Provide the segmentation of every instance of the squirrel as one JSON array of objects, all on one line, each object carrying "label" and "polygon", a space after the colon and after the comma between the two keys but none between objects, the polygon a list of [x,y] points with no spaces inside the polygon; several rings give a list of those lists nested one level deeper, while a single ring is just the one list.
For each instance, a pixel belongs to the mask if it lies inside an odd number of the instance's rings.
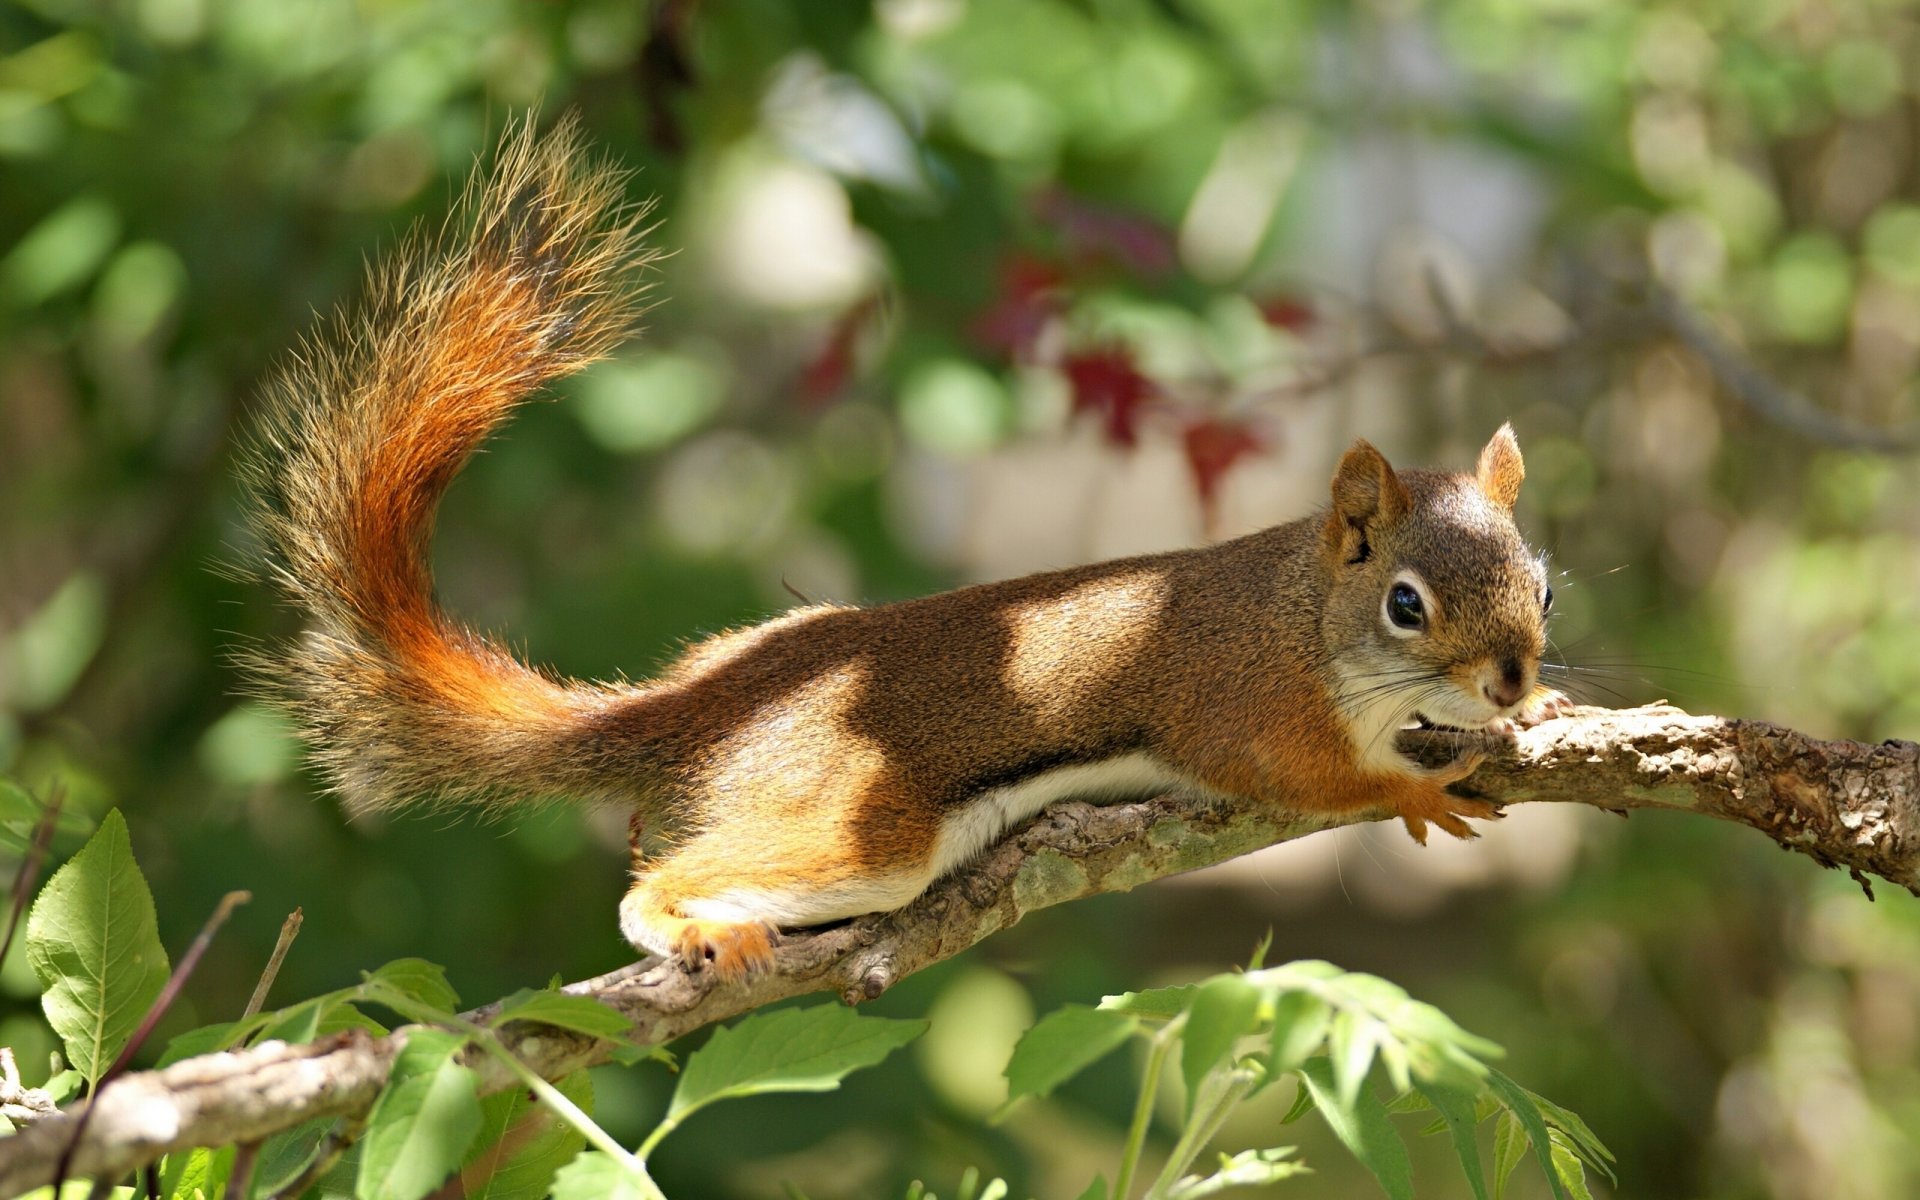
[{"label": "squirrel", "polygon": [[[545,384],[586,367],[623,340],[641,307],[650,252],[622,172],[588,157],[573,119],[540,136],[529,117],[504,135],[491,170],[478,166],[455,215],[437,236],[416,236],[372,275],[371,300],[312,335],[270,381],[262,424],[242,460],[269,574],[309,621],[296,641],[254,653],[250,670],[295,722],[329,785],[353,812],[563,796],[635,810],[635,878],[619,909],[620,930],[634,946],[731,979],[770,965],[778,932],[901,907],[1053,799],[1121,800],[1177,789],[1295,811],[1395,813],[1422,844],[1431,825],[1459,838],[1476,836],[1464,819],[1499,816],[1494,805],[1442,790],[1475,770],[1485,736],[1558,714],[1569,702],[1537,681],[1553,592],[1512,518],[1525,467],[1510,426],[1492,435],[1471,474],[1396,469],[1369,443],[1357,440],[1340,461],[1322,512],[1222,544],[1037,574],[869,608],[816,603],[700,641],[650,681],[591,683],[556,678],[446,615],[435,600],[426,549],[440,496],[486,436]],[[1395,750],[1395,733],[1414,722],[1463,732],[1449,765],[1424,768]]]}]

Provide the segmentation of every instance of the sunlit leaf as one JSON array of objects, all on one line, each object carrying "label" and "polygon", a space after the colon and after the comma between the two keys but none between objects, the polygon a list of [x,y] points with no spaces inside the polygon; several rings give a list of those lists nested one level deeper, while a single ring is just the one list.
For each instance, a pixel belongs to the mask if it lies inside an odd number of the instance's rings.
[{"label": "sunlit leaf", "polygon": [[1070,1004],[1042,1018],[1019,1039],[1006,1067],[1009,1101],[1028,1096],[1044,1096],[1124,1042],[1139,1026],[1137,1020],[1119,1013]]},{"label": "sunlit leaf", "polygon": [[50,1024],[62,1039],[68,1061],[94,1084],[126,1043],[169,976],[168,958],[159,940],[152,895],[134,859],[125,821],[118,810],[111,810],[84,847],[47,882],[31,909],[26,934],[27,959],[45,989],[41,1002]]},{"label": "sunlit leaf", "polygon": [[1302,1066],[1301,1074],[1316,1106],[1338,1139],[1372,1172],[1391,1200],[1411,1200],[1413,1193],[1410,1164],[1406,1150],[1381,1101],[1369,1088],[1361,1087],[1350,1102],[1341,1095],[1331,1065],[1324,1059],[1312,1059]]},{"label": "sunlit leaf", "polygon": [[829,1004],[757,1014],[719,1031],[687,1059],[667,1115],[672,1121],[719,1099],[770,1092],[832,1091],[850,1072],[875,1064],[926,1030],[926,1022],[862,1016],[841,1005]]},{"label": "sunlit leaf", "polygon": [[396,1059],[387,1084],[370,1114],[355,1190],[356,1200],[419,1200],[440,1185],[460,1165],[482,1124],[474,1071],[454,1060],[468,1040],[461,1034],[429,1029],[414,1029]]}]

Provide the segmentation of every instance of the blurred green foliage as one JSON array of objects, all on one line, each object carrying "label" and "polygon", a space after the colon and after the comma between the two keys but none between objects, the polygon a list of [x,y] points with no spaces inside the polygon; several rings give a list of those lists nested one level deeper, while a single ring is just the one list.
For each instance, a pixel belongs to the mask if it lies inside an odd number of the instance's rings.
[{"label": "blurred green foliage", "polygon": [[[1920,550],[1915,467],[1783,428],[1647,301],[1675,297],[1739,354],[1840,422],[1887,430],[1912,420],[1920,338],[1920,7],[1903,0],[807,0],[441,0],[0,0],[0,771],[95,815],[121,806],[176,953],[225,890],[253,889],[161,1034],[238,1015],[287,910],[307,913],[273,1003],[352,984],[362,969],[408,953],[443,961],[470,998],[609,968],[627,957],[610,919],[624,870],[617,816],[545,811],[494,824],[439,818],[350,825],[320,796],[272,717],[238,697],[232,650],[294,629],[264,590],[220,568],[250,556],[228,462],[263,373],[413,220],[438,221],[471,160],[521,107],[572,108],[656,207],[666,259],[645,339],[516,422],[455,486],[434,552],[449,605],[571,674],[644,673],[697,634],[770,614],[797,592],[878,603],[976,577],[1299,516],[1346,438],[1367,435],[1400,460],[1460,463],[1501,419],[1514,419],[1530,463],[1521,519],[1564,572],[1558,640],[1583,695],[1773,717],[1821,734],[1876,738],[1920,732]],[[673,1195],[872,1194],[978,1167],[1033,1195],[1067,1194],[1119,1141],[1128,1068],[1112,1060],[998,1128],[999,1066],[1035,1011],[1230,965],[1272,924],[1276,959],[1317,956],[1391,977],[1509,1047],[1511,1073],[1576,1107],[1619,1154],[1620,1196],[1908,1197],[1920,1179],[1920,911],[1903,895],[1876,904],[1746,832],[1675,815],[1568,821],[1558,866],[1432,880],[1433,855],[1349,837],[1338,882],[1160,886],[1047,914],[883,998],[880,1012],[934,1018],[923,1043],[829,1097],[750,1099],[728,1123],[695,1119],[658,1156]],[[20,952],[0,967],[1,1033],[36,1080],[52,1044]],[[598,1113],[625,1137],[658,1118],[669,1083],[646,1069],[597,1073]],[[1308,1144],[1319,1178],[1327,1195],[1369,1186]]]}]

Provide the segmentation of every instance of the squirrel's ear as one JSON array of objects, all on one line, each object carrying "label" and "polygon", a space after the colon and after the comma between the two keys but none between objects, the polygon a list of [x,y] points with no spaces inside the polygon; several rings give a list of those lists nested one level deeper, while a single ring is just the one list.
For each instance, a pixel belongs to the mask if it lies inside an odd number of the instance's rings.
[{"label": "squirrel's ear", "polygon": [[1382,454],[1368,442],[1360,438],[1344,455],[1331,482],[1332,506],[1324,534],[1328,548],[1339,552],[1343,562],[1365,561],[1368,531],[1398,522],[1412,507],[1406,488]]},{"label": "squirrel's ear", "polygon": [[1488,498],[1510,512],[1515,504],[1526,472],[1517,441],[1510,424],[1503,424],[1483,449],[1479,458],[1476,476],[1477,485]]}]

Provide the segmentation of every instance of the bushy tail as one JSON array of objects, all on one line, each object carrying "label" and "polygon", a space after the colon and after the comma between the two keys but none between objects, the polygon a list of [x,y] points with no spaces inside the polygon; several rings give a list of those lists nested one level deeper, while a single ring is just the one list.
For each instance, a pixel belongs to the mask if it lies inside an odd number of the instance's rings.
[{"label": "bushy tail", "polygon": [[308,338],[268,386],[265,418],[243,466],[272,576],[312,622],[300,641],[252,659],[255,674],[294,717],[331,782],[354,810],[388,809],[412,802],[500,801],[521,795],[608,791],[586,740],[595,715],[617,697],[613,689],[552,679],[442,613],[435,600],[426,551],[437,506],[449,483],[488,433],[543,385],[596,361],[623,338],[639,309],[639,272],[648,262],[637,209],[623,200],[623,175],[584,157],[573,121],[537,136],[531,118],[506,133],[491,169],[477,168],[456,214],[436,237],[417,233],[373,275],[370,298]]}]

